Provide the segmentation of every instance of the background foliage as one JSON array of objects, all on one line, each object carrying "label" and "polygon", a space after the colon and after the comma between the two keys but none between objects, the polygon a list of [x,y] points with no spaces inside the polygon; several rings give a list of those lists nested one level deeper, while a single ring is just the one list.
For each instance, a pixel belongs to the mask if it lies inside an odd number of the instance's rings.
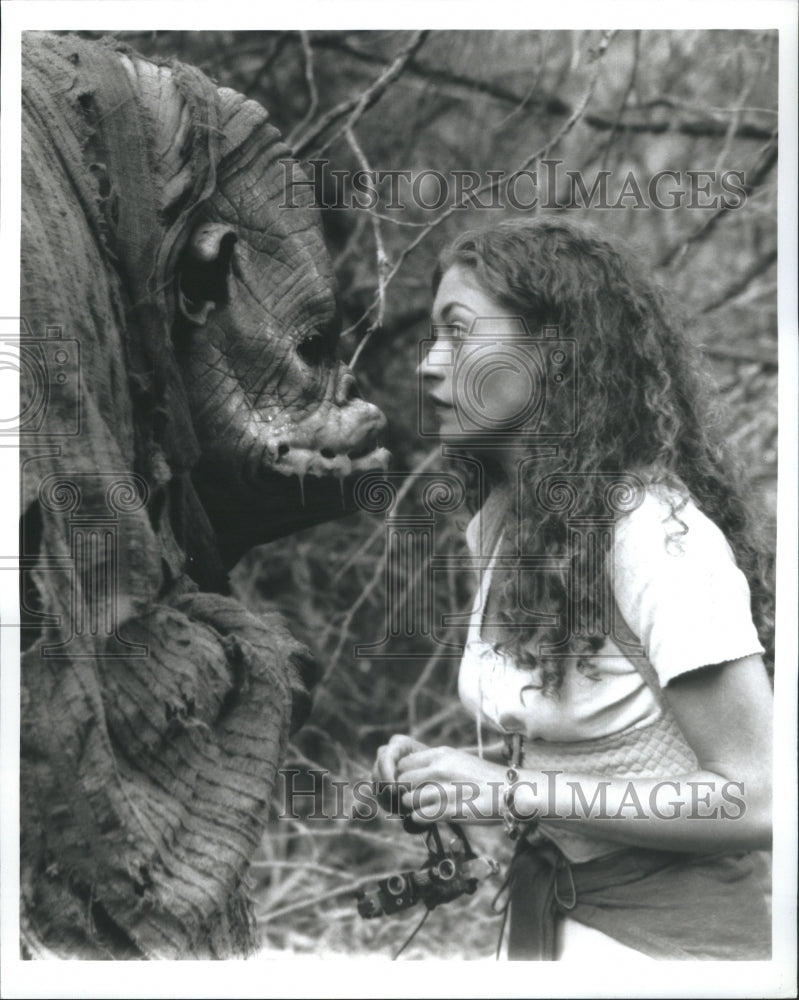
[{"label": "background foliage", "polygon": [[[329,158],[329,170],[382,169],[505,172],[550,156],[583,173],[588,186],[601,168],[611,171],[611,190],[631,171],[644,182],[660,169],[686,170],[744,171],[747,197],[740,209],[635,209],[576,209],[578,216],[627,241],[679,303],[720,387],[719,423],[740,456],[754,501],[773,531],[776,488],[776,216],[777,33],[727,30],[660,32],[357,31],[123,33],[144,55],[175,56],[262,103],[301,159]],[[427,640],[410,637],[395,642],[396,659],[355,658],[353,644],[380,640],[384,630],[387,579],[383,520],[360,513],[251,552],[234,574],[239,595],[254,609],[278,606],[317,656],[324,670],[311,719],[294,741],[286,767],[327,769],[337,781],[367,777],[376,748],[394,732],[408,732],[429,743],[471,744],[475,732],[456,702],[457,662]],[[431,270],[439,249],[455,232],[514,212],[470,209],[389,209],[387,187],[375,212],[352,208],[324,211],[324,224],[339,283],[343,327],[341,353],[353,361],[364,393],[387,412],[396,470],[438,467],[434,446],[417,434],[416,366],[419,342],[427,336]],[[352,820],[275,819],[251,874],[266,952],[390,953],[418,920],[417,910],[391,920],[361,922],[350,894],[368,874],[416,866],[424,856],[421,841],[403,833],[395,819]],[[407,956],[491,957],[499,924],[488,906],[494,891],[486,889],[435,912]],[[465,610],[472,584],[462,573],[436,575],[435,610]],[[462,554],[463,511],[437,522],[437,553]],[[505,850],[495,829],[481,827],[472,839],[499,858]],[[402,509],[419,512],[419,484],[411,482]],[[324,199],[337,200],[328,171]]]}]

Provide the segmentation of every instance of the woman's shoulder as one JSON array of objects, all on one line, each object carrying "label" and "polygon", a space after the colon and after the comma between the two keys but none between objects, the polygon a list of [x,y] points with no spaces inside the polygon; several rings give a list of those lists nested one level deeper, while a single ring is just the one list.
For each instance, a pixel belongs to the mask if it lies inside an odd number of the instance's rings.
[{"label": "woman's shoulder", "polygon": [[710,517],[703,513],[686,487],[678,479],[642,481],[641,499],[635,508],[621,516],[616,523],[615,542],[617,556],[634,555],[640,560],[702,557],[714,555],[732,558],[732,551],[722,531]]},{"label": "woman's shoulder", "polygon": [[648,658],[656,670],[662,686],[681,674],[704,665],[720,663],[764,652],[751,617],[751,596],[746,578],[736,564],[733,551],[720,528],[701,511],[687,490],[673,483],[649,483],[643,491],[640,505],[617,520],[611,575],[614,598],[623,619],[646,649]]}]

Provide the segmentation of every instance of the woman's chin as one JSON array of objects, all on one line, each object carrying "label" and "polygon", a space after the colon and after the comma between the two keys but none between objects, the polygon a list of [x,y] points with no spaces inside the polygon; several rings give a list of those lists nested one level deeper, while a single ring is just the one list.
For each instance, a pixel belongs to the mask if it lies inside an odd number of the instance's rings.
[{"label": "woman's chin", "polygon": [[447,413],[440,421],[438,429],[438,436],[441,442],[447,444],[461,444],[465,443],[474,437],[474,434],[464,430],[453,413]]},{"label": "woman's chin", "polygon": [[442,423],[438,431],[440,443],[461,448],[486,446],[486,435],[472,430],[466,430],[459,425],[457,421]]}]

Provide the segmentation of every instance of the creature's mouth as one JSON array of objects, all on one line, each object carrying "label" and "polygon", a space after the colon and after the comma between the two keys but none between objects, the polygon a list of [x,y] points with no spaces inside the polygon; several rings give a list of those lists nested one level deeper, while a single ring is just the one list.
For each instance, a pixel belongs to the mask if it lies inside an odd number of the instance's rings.
[{"label": "creature's mouth", "polygon": [[353,461],[356,461],[380,450],[379,442],[369,442],[358,448],[353,449],[347,452],[348,458]]},{"label": "creature's mouth", "polygon": [[302,480],[305,476],[326,477],[331,476],[338,479],[344,479],[352,475],[368,471],[387,470],[391,455],[374,437],[369,437],[364,443],[353,449],[338,452],[330,448],[315,449],[302,446],[290,446],[277,456],[274,469],[285,475],[298,475]]}]

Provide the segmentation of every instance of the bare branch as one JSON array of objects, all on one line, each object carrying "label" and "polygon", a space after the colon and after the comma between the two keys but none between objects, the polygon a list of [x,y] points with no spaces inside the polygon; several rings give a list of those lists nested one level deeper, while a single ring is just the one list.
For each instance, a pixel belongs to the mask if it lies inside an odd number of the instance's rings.
[{"label": "bare branch", "polygon": [[304,72],[309,94],[309,106],[301,121],[294,127],[286,140],[289,146],[293,146],[294,139],[304,130],[317,112],[319,100],[314,71],[314,58],[308,31],[299,31],[304,57]]},{"label": "bare branch", "polygon": [[600,169],[605,170],[607,163],[607,159],[616,136],[629,98],[635,86],[640,56],[641,31],[636,31],[634,35],[634,51],[633,64],[625,91],[623,95],[610,133],[602,149]]},{"label": "bare branch", "polygon": [[351,111],[350,116],[344,126],[333,136],[325,142],[315,155],[320,157],[347,128],[352,128],[365,112],[377,102],[390,84],[400,76],[405,69],[411,57],[422,46],[429,33],[426,29],[414,33],[410,42],[395,58],[379,77],[361,94],[341,103],[324,115],[310,133],[301,139],[294,148],[294,156],[300,156],[339,118]]},{"label": "bare branch", "polygon": [[754,280],[771,267],[777,260],[777,251],[775,247],[763,257],[754,261],[738,278],[715,297],[701,307],[701,312],[705,314],[713,311],[731,302],[746,291]]},{"label": "bare branch", "polygon": [[518,105],[496,124],[492,129],[494,133],[503,128],[506,124],[523,110],[525,106],[532,102],[532,99],[539,89],[542,78],[546,68],[546,55],[551,33],[546,31],[539,59],[538,70],[533,81],[527,92]]},{"label": "bare branch", "polygon": [[[704,109],[663,98],[655,102],[630,109],[625,120],[617,121],[617,115],[610,111],[591,112],[584,117],[585,124],[595,130],[652,134],[675,133],[698,137],[714,137],[727,135],[727,124],[707,114],[730,113],[733,109],[712,108]],[[511,105],[515,108],[522,104],[533,107],[550,116],[571,116],[572,107],[561,98],[552,94],[533,95],[530,91],[525,95],[521,95],[493,81],[477,80],[450,70],[427,66],[411,59],[407,65],[407,72],[411,77],[485,95],[501,103]],[[363,62],[378,63],[382,61],[381,57],[334,37],[314,38],[315,46],[338,50]],[[772,134],[772,127],[742,121],[735,135],[741,139],[768,140]],[[680,109],[701,111],[701,116],[694,119],[681,118],[676,115],[652,117],[650,112],[655,106],[675,112]],[[748,108],[744,110],[774,114],[772,109]]]},{"label": "bare branch", "polygon": [[721,169],[726,162],[733,142],[740,126],[742,114],[740,107],[744,106],[757,81],[757,77],[752,75],[750,79],[743,82],[737,101],[738,106],[732,110],[726,136],[722,147],[717,156],[713,169],[717,171]]},{"label": "bare branch", "polygon": [[[682,257],[690,246],[709,234],[715,227],[723,216],[733,209],[723,202],[717,210],[711,215],[692,233],[675,244],[662,255],[658,262],[658,267],[666,267]],[[746,180],[742,187],[747,196],[764,181],[778,160],[776,131],[772,136],[770,141],[760,152],[758,159],[753,168],[746,176]]]},{"label": "bare branch", "polygon": [[[390,263],[386,253],[381,230],[381,220],[374,214],[370,212],[370,217],[375,245],[378,286],[377,291],[378,309],[377,316],[370,327],[369,332],[382,327],[385,314],[385,288],[386,276],[390,268]],[[360,168],[368,175],[372,175],[371,167],[367,158],[354,133],[352,125],[349,121],[344,130],[344,135],[358,162]],[[350,362],[351,366],[355,364],[361,349],[359,344]]]},{"label": "bare branch", "polygon": [[[249,94],[255,91],[289,40],[290,32],[281,32],[275,40],[273,45],[261,64],[249,79],[245,80],[241,85],[242,93]],[[259,47],[263,44],[259,41]]]},{"label": "bare branch", "polygon": [[778,366],[777,353],[765,350],[758,350],[752,346],[742,348],[735,345],[726,345],[722,346],[702,346],[702,353],[717,360],[743,362],[755,364],[766,370],[776,371]]},{"label": "bare branch", "polygon": [[[529,168],[534,162],[549,155],[552,149],[569,133],[584,114],[596,87],[601,61],[616,31],[610,30],[603,33],[598,46],[592,57],[593,64],[588,83],[579,102],[568,118],[545,144],[525,159],[509,176],[513,176]],[[391,282],[406,259],[427,237],[431,232],[460,207],[458,203],[454,202],[426,226],[401,252],[385,279],[385,288]],[[501,180],[499,176],[495,176],[470,193],[470,197],[476,200],[483,194],[493,191],[500,186]],[[377,304],[376,297],[359,320],[345,332],[356,329],[360,322],[367,317]],[[374,330],[370,327],[360,344],[356,354],[359,356]]]}]

